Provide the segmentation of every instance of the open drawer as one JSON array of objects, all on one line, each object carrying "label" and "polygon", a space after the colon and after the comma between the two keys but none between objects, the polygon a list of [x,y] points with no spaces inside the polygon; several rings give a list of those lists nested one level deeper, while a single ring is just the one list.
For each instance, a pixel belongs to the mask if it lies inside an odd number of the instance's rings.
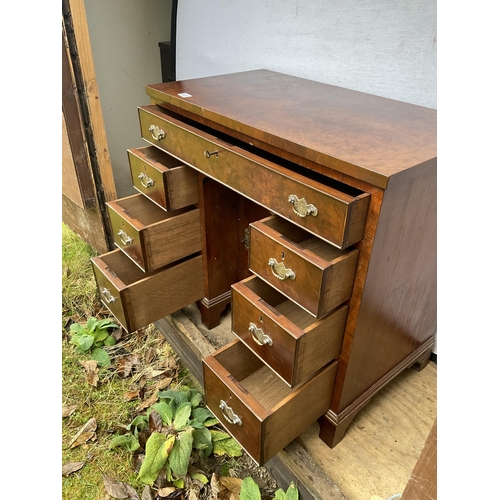
[{"label": "open drawer", "polygon": [[294,387],[302,383],[324,366],[338,356],[341,350],[348,310],[347,305],[341,305],[323,319],[317,319],[261,280],[255,275],[232,285],[232,332],[249,348],[283,379],[287,385]]},{"label": "open drawer", "polygon": [[175,210],[198,203],[198,173],[175,158],[154,146],[147,146],[139,148],[134,148],[127,151],[133,187],[165,210]]},{"label": "open drawer", "polygon": [[150,273],[144,273],[118,248],[113,251],[91,259],[100,296],[103,303],[125,330],[133,332],[202,298],[204,294],[202,257],[198,255],[175,263]]},{"label": "open drawer", "polygon": [[360,250],[354,249],[340,250],[296,226],[277,216],[273,216],[250,224],[249,269],[275,288],[316,317],[320,318],[325,316],[351,296]]},{"label": "open drawer", "polygon": [[311,178],[313,173],[290,162],[286,162],[276,157],[269,158],[261,151],[249,148],[232,139],[218,137],[213,130],[198,127],[171,115],[164,109],[155,105],[138,107],[142,138],[199,171],[286,218],[340,248],[345,248],[359,242],[363,237],[370,195],[345,184],[323,176],[321,182]]},{"label": "open drawer", "polygon": [[169,212],[162,209],[141,194],[137,194],[107,203],[108,212],[112,228],[115,245],[120,248],[146,273],[198,252],[202,250],[200,211],[192,206]]},{"label": "open drawer", "polygon": [[203,364],[205,399],[207,406],[221,422],[226,429],[259,465],[263,465],[329,409],[337,367],[337,361],[332,362],[302,385],[294,389],[289,387],[267,366],[239,340],[235,340],[204,359]]}]

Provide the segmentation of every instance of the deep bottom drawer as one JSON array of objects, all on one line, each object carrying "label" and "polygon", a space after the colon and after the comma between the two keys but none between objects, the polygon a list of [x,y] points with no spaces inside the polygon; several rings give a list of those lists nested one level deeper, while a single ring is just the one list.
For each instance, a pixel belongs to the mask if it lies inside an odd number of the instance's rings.
[{"label": "deep bottom drawer", "polygon": [[221,422],[227,430],[259,465],[264,464],[302,432],[315,420],[325,413],[329,409],[338,362],[332,362],[308,381],[297,388],[291,389],[241,342],[237,339],[203,360],[205,398],[207,406]]},{"label": "deep bottom drawer", "polygon": [[120,250],[116,250],[91,259],[96,280],[102,302],[128,332],[132,332],[182,308],[200,299],[204,296],[202,257],[200,255],[172,264],[152,273],[144,273]]}]

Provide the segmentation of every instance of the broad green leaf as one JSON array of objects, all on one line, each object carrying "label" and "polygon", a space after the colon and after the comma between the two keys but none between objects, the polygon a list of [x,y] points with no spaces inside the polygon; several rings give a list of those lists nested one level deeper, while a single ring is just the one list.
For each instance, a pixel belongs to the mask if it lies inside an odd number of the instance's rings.
[{"label": "broad green leaf", "polygon": [[78,333],[82,331],[86,331],[85,327],[78,323],[72,323],[70,327],[70,331],[74,333]]},{"label": "broad green leaf", "polygon": [[83,335],[79,335],[77,340],[79,348],[83,351],[85,352],[89,350],[92,346],[94,342],[94,337],[91,335],[85,334],[81,334]]},{"label": "broad green leaf", "polygon": [[220,431],[216,430],[211,430],[209,431],[212,437],[212,442],[214,442],[227,439],[231,436],[225,432]]},{"label": "broad green leaf", "polygon": [[176,410],[173,422],[174,428],[177,430],[181,430],[185,428],[189,420],[190,415],[192,410],[191,403],[185,402],[180,405]]},{"label": "broad green leaf", "polygon": [[219,423],[218,419],[214,417],[206,420],[203,425],[206,427],[210,427]]},{"label": "broad green leaf", "polygon": [[213,443],[213,453],[217,455],[226,455],[232,457],[238,457],[242,455],[242,448],[234,438],[230,437],[228,439],[220,440]]},{"label": "broad green leaf", "polygon": [[172,483],[176,488],[183,489],[185,485],[184,480],[181,478],[175,480],[173,480]]},{"label": "broad green leaf", "polygon": [[193,419],[202,422],[210,418],[213,418],[213,414],[207,409],[203,407],[199,407],[197,408],[193,408],[191,415]]},{"label": "broad green leaf", "polygon": [[292,482],[287,490],[284,500],[299,500],[299,493],[298,489],[294,483]]},{"label": "broad green leaf", "polygon": [[192,390],[190,394],[189,400],[193,408],[197,408],[203,399],[203,396],[197,391],[196,390]]},{"label": "broad green leaf", "polygon": [[171,435],[168,439],[165,435],[154,431],[146,442],[145,453],[145,457],[140,469],[139,476],[140,480],[146,484],[152,485],[158,476],[159,473],[167,461],[168,457],[168,451],[175,437]]},{"label": "broad green leaf", "polygon": [[171,407],[166,403],[164,402],[158,402],[160,403],[156,403],[151,407],[154,409],[161,415],[163,423],[167,425],[171,425],[173,416]]},{"label": "broad green leaf", "polygon": [[89,317],[86,323],[86,327],[88,331],[92,333],[95,329],[97,325],[97,320],[95,317],[91,316],[92,317]]},{"label": "broad green leaf", "polygon": [[97,348],[92,351],[90,358],[93,360],[97,361],[99,366],[102,367],[109,366],[111,363],[110,357],[109,355],[105,350],[100,348]]},{"label": "broad green leaf", "polygon": [[132,452],[133,452],[140,448],[140,445],[138,440],[134,435],[130,434],[126,434],[124,435],[120,435],[113,437],[108,448],[112,449],[118,447],[120,447]]},{"label": "broad green leaf", "polygon": [[186,475],[188,470],[189,462],[192,451],[193,437],[191,433],[187,431],[179,434],[176,440],[168,459],[169,464],[174,475],[178,477]]},{"label": "broad green leaf", "polygon": [[118,328],[119,326],[110,319],[108,318],[100,320],[97,323],[97,327],[107,329]]},{"label": "broad green leaf", "polygon": [[193,436],[193,442],[192,446],[196,449],[204,449],[208,447],[212,442],[211,435],[208,429],[204,428],[200,429],[195,429],[192,434]]},{"label": "broad green leaf", "polygon": [[94,333],[94,337],[95,341],[104,341],[108,336],[108,332],[104,329],[95,329]]},{"label": "broad green leaf", "polygon": [[108,346],[112,346],[116,344],[116,340],[112,335],[108,335],[104,342],[105,345]]},{"label": "broad green leaf", "polygon": [[200,473],[194,473],[189,475],[194,479],[196,479],[204,484],[207,484],[208,482],[208,478],[204,475]]},{"label": "broad green leaf", "polygon": [[256,482],[250,477],[246,477],[242,482],[239,497],[240,500],[261,500],[260,490]]},{"label": "broad green leaf", "polygon": [[274,500],[285,500],[286,497],[285,496],[286,494],[285,493],[282,489],[278,489],[275,493]]},{"label": "broad green leaf", "polygon": [[144,415],[138,415],[127,427],[128,430],[131,430],[132,427],[135,427],[140,430],[144,429],[148,424],[148,417]]}]

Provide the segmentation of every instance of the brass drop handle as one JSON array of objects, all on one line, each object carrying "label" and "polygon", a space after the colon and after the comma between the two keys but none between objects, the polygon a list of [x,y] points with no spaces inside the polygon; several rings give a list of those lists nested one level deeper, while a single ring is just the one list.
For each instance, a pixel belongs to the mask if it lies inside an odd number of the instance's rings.
[{"label": "brass drop handle", "polygon": [[265,345],[273,346],[273,342],[270,336],[266,335],[262,329],[258,327],[252,322],[250,322],[248,330],[252,333],[252,335],[253,340],[260,346]]},{"label": "brass drop handle", "polygon": [[219,406],[225,419],[230,423],[236,425],[242,425],[242,422],[240,418],[234,412],[232,408],[227,405],[227,403],[223,400],[221,400]]},{"label": "brass drop handle", "polygon": [[121,241],[124,245],[128,245],[132,244],[133,240],[130,236],[128,236],[126,232],[123,230],[119,230],[117,234]]},{"label": "brass drop handle", "polygon": [[290,269],[285,267],[284,262],[279,262],[274,258],[269,258],[268,264],[271,268],[271,270],[274,276],[281,280],[287,280],[285,279],[295,280],[296,276],[294,272]]},{"label": "brass drop handle", "polygon": [[149,177],[146,173],[143,172],[138,175],[138,178],[143,187],[148,188],[153,186],[154,184],[154,180]]},{"label": "brass drop handle", "polygon": [[150,124],[149,131],[150,131],[153,138],[154,139],[158,141],[164,139],[166,136],[165,132],[160,128],[156,125],[152,124],[151,126]]},{"label": "brass drop handle", "polygon": [[107,288],[103,288],[101,291],[103,297],[106,301],[108,303],[112,303],[116,302],[116,299],[115,299]]},{"label": "brass drop handle", "polygon": [[204,151],[204,156],[208,159],[212,158],[211,157],[211,156],[215,156],[215,158],[218,158],[219,152],[217,151],[210,152],[207,150]]},{"label": "brass drop handle", "polygon": [[295,194],[290,194],[288,198],[288,202],[292,204],[292,208],[295,214],[303,218],[310,215],[314,216],[318,216],[318,209],[312,204],[308,204],[305,198],[299,199]]}]

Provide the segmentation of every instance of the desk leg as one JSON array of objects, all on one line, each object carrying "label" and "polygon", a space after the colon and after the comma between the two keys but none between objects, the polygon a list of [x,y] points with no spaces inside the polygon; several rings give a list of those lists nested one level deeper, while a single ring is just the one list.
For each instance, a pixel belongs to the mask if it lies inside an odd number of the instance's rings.
[{"label": "desk leg", "polygon": [[202,319],[203,324],[209,329],[219,325],[221,314],[231,302],[231,285],[249,276],[248,263],[248,245],[244,235],[249,223],[263,218],[269,215],[269,211],[217,182],[200,174],[199,179],[200,200],[198,205],[200,209],[202,223],[205,297],[197,303]]}]

